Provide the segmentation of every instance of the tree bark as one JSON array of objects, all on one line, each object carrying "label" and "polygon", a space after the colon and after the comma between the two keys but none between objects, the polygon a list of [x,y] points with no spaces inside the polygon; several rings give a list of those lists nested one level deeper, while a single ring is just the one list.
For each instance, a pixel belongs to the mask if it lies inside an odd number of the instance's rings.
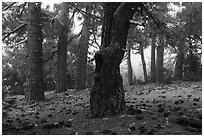
[{"label": "tree bark", "polygon": [[108,2],[104,3],[104,13],[103,24],[102,39],[101,44],[103,49],[104,48],[105,48],[109,46],[111,42],[111,38],[112,24],[114,13],[115,12],[117,8],[121,3],[117,2]]},{"label": "tree bark", "polygon": [[[79,49],[77,65],[76,75],[75,88],[77,90],[82,90],[86,88],[86,74],[87,76],[86,69],[87,61],[88,45],[90,35],[89,30],[90,23],[91,19],[90,21],[90,16],[84,16],[84,25],[83,25],[81,37],[79,45]],[[91,7],[87,6],[86,8],[86,12],[89,13],[91,13],[92,10]]]},{"label": "tree bark", "polygon": [[177,48],[178,48],[177,52],[176,61],[175,67],[174,78],[176,80],[182,80],[183,76],[183,72],[184,58],[184,47],[186,39],[186,36],[185,35],[181,35],[178,40],[176,44]]},{"label": "tree bark", "polygon": [[27,65],[28,63],[27,69],[28,67],[27,74],[27,89],[25,93],[26,102],[30,103],[37,102],[45,100],[45,98],[43,88],[44,84],[43,79],[43,64],[42,45],[42,33],[41,28],[42,30],[41,21],[41,3],[28,3],[28,9],[29,7],[28,14],[28,24],[27,28],[28,34],[28,43],[27,48],[28,54],[28,58]]},{"label": "tree bark", "polygon": [[164,47],[164,39],[163,38],[159,41],[161,41],[157,48],[157,52],[156,65],[156,79],[158,82],[162,82],[163,78],[163,61]]},{"label": "tree bark", "polygon": [[155,34],[152,34],[152,38],[151,51],[151,82],[156,82],[156,78],[155,69],[156,71],[155,66],[155,43],[156,41]]},{"label": "tree bark", "polygon": [[141,43],[140,45],[140,51],[141,59],[143,67],[143,71],[145,83],[149,82],[148,81],[148,79],[146,67],[146,63],[144,57],[143,45]]},{"label": "tree bark", "polygon": [[179,47],[179,46],[178,45],[179,49],[178,47],[178,50],[176,58],[176,62],[174,75],[174,79],[177,80],[182,80],[183,74],[183,69],[184,59],[184,55],[182,46]]},{"label": "tree bark", "polygon": [[[91,88],[90,99],[90,110],[93,117],[103,117],[112,116],[124,110],[125,108],[125,97],[123,85],[122,81],[122,77],[120,74],[120,66],[119,66],[123,58],[124,54],[124,50],[126,46],[126,42],[128,33],[129,25],[127,24],[129,20],[130,19],[131,19],[134,13],[133,7],[133,3],[122,3],[113,14],[112,29],[110,46],[109,44],[108,47],[104,48],[95,54],[95,58],[96,66],[95,72],[94,85],[92,89]],[[102,41],[105,42],[107,41]]]},{"label": "tree bark", "polygon": [[129,85],[132,85],[133,83],[133,79],[132,70],[131,57],[131,52],[130,45],[127,45],[127,58],[128,72],[128,81]]},{"label": "tree bark", "polygon": [[70,21],[68,17],[69,13],[69,4],[65,2],[62,3],[62,8],[61,13],[57,19],[59,21],[57,21],[55,26],[56,26],[57,33],[59,38],[57,44],[57,71],[56,90],[57,92],[61,92],[66,91],[67,79],[67,35],[69,31],[69,29]]}]

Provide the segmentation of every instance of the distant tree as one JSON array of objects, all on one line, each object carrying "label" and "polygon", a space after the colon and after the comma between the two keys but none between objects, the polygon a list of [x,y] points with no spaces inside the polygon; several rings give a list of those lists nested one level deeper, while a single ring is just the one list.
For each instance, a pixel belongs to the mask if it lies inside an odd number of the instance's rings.
[{"label": "distant tree", "polygon": [[[87,60],[88,48],[90,34],[89,30],[91,19],[91,17],[86,15],[85,17],[84,15],[84,20],[82,29],[81,36],[79,44],[79,50],[78,55],[77,68],[76,72],[75,87],[76,90],[82,90],[86,88],[86,75],[87,70],[86,68],[87,64]],[[86,11],[87,14],[91,14],[92,9],[91,5],[87,4],[85,7]]]},{"label": "distant tree", "polygon": [[151,38],[152,36],[151,40],[152,38],[151,47],[151,82],[156,82],[156,73],[155,58],[155,48],[156,38],[154,33],[153,32]]},{"label": "distant tree", "polygon": [[185,55],[184,51],[184,47],[185,41],[182,39],[186,38],[182,36],[184,38],[180,38],[183,40],[179,41],[178,42],[179,45],[177,45],[178,49],[177,50],[176,62],[175,66],[174,79],[177,80],[181,80],[183,76],[183,70],[184,56],[185,56],[184,53]]},{"label": "distant tree", "polygon": [[186,53],[187,53],[188,46],[186,46],[187,39],[191,38],[201,40],[202,32],[201,30],[202,26],[202,4],[198,2],[183,2],[182,5],[178,5],[180,6],[184,6],[183,10],[179,13],[177,15],[175,19],[177,22],[177,23],[174,28],[174,31],[177,36],[178,39],[176,39],[177,45],[177,53],[175,69],[174,78],[177,79],[182,79],[183,77],[183,71],[184,71],[183,67]]},{"label": "distant tree", "polygon": [[28,36],[28,42],[27,49],[28,53],[27,70],[27,89],[25,95],[26,101],[29,102],[41,101],[45,100],[45,98],[43,88],[44,84],[43,83],[43,71],[42,44],[42,33],[41,28],[42,30],[41,23],[41,3],[28,3],[28,24],[27,28]]},{"label": "distant tree", "polygon": [[144,56],[144,50],[143,50],[145,46],[144,47],[142,42],[139,47],[139,51],[140,51],[141,58],[143,69],[144,79],[146,84],[148,81],[147,71],[146,68],[146,64]]},{"label": "distant tree", "polygon": [[162,82],[163,80],[163,68],[164,56],[164,52],[165,42],[166,44],[164,36],[159,36],[163,38],[160,38],[160,42],[158,43],[157,50],[156,66],[156,79],[158,82]]},{"label": "distant tree", "polygon": [[128,73],[128,81],[129,85],[132,85],[133,83],[133,77],[132,70],[131,57],[131,45],[129,44],[127,44],[127,59]]},{"label": "distant tree", "polygon": [[57,18],[55,22],[55,28],[57,32],[58,36],[57,49],[57,73],[56,77],[57,79],[56,88],[57,92],[62,92],[66,90],[67,80],[67,43],[68,35],[67,35],[70,30],[70,26],[69,11],[69,3],[65,2],[62,3],[61,11],[60,15]]},{"label": "distant tree", "polygon": [[146,35],[146,34],[143,29],[139,28],[141,27],[145,27],[143,25],[143,23],[136,23],[133,25],[137,25],[133,27],[129,30],[128,41],[131,45],[132,43],[131,49],[133,49],[134,53],[137,54],[139,53],[141,57],[141,60],[143,69],[144,79],[145,83],[148,82],[147,72],[145,59],[144,56],[144,49],[148,47],[149,45],[149,39]]},{"label": "distant tree", "polygon": [[201,57],[202,53],[201,50],[201,46],[202,46],[200,41],[192,38],[189,38],[187,43],[189,48],[186,56],[184,62],[184,80],[187,80],[198,81],[202,80],[202,68]]},{"label": "distant tree", "polygon": [[[151,38],[152,42],[151,43],[151,80],[152,82],[161,81],[163,64],[163,57],[164,45],[159,44],[159,41],[163,41],[162,37],[159,37],[159,35],[165,36],[166,38],[166,42],[167,40],[169,44],[172,36],[172,33],[170,29],[169,24],[172,24],[172,18],[168,15],[170,9],[168,8],[170,7],[168,2],[156,2],[148,4],[151,5],[152,15],[158,20],[159,20],[158,24],[156,23],[154,18],[152,23],[152,21],[148,21],[148,25],[144,27],[147,34],[148,33]],[[157,59],[156,59],[155,58],[155,50],[157,47]],[[156,64],[155,66],[155,60],[156,60]],[[158,27],[159,26],[161,27]]]}]

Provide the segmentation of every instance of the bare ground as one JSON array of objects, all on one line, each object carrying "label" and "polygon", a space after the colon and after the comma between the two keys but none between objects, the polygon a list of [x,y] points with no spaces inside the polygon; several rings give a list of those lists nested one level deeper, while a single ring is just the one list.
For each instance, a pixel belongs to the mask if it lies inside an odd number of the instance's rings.
[{"label": "bare ground", "polygon": [[160,84],[151,84],[141,85],[125,86],[126,102],[126,110],[120,114],[110,118],[91,118],[89,111],[89,96],[90,90],[88,89],[77,92],[73,90],[68,90],[67,92],[63,93],[46,92],[46,101],[24,106],[24,96],[13,96],[12,98],[8,98],[3,104],[2,129],[3,135],[48,135],[77,135],[75,134],[84,135],[90,134],[99,135],[113,134],[126,135],[130,135],[134,134],[138,135],[142,134],[143,135],[149,134],[150,135],[202,135],[202,82],[188,82],[178,81],[168,85]]}]

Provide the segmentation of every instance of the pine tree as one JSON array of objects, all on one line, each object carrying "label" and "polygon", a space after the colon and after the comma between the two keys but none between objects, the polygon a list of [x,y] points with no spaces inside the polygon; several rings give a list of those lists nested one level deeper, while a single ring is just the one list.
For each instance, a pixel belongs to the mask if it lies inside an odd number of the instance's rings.
[{"label": "pine tree", "polygon": [[42,30],[41,15],[41,3],[28,3],[28,9],[29,7],[28,14],[28,23],[27,30],[28,40],[27,49],[28,53],[27,68],[27,89],[25,95],[26,101],[29,102],[43,101],[45,98],[43,88],[44,84],[43,83],[43,67],[42,48],[42,33],[41,28]]}]

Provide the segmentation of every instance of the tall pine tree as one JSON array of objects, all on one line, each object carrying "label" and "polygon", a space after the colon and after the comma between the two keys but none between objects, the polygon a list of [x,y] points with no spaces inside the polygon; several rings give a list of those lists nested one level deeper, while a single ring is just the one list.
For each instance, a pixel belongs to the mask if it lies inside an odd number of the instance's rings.
[{"label": "tall pine tree", "polygon": [[41,3],[28,3],[28,23],[27,30],[28,40],[27,49],[28,53],[27,68],[27,89],[25,95],[26,101],[29,102],[36,102],[41,101],[45,99],[43,88],[44,84],[43,83],[43,67],[42,48],[42,34],[41,9]]}]

